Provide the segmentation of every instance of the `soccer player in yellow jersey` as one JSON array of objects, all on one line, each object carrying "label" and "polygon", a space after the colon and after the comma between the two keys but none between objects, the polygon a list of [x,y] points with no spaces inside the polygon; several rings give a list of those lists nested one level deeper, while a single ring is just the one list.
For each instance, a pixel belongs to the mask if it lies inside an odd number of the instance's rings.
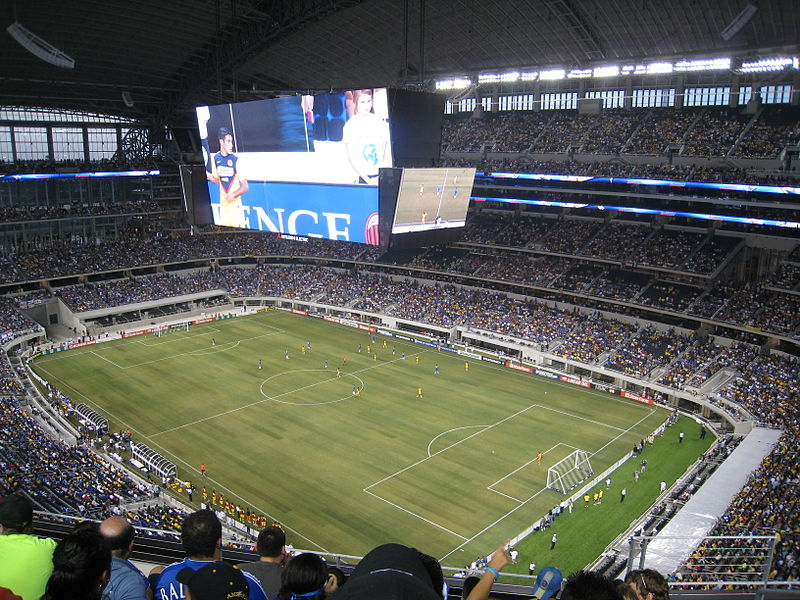
[{"label": "soccer player in yellow jersey", "polygon": [[218,134],[220,151],[211,158],[211,172],[207,174],[207,180],[220,185],[220,198],[219,225],[242,228],[247,227],[241,196],[247,192],[249,188],[247,180],[238,172],[238,158],[233,152],[233,140],[232,133],[226,128],[220,128]]}]

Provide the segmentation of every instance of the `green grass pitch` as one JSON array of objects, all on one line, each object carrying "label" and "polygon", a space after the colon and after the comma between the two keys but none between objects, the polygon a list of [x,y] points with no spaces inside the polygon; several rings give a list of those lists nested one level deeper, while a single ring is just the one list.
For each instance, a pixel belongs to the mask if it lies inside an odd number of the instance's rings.
[{"label": "green grass pitch", "polygon": [[[453,566],[462,566],[535,522],[565,497],[545,488],[547,468],[576,449],[589,451],[595,472],[603,471],[667,418],[661,409],[555,382],[381,335],[371,344],[368,332],[277,311],[198,325],[161,336],[140,336],[40,357],[33,362],[36,371],[75,400],[85,402],[109,418],[112,429],[132,428],[135,437],[178,464],[179,476],[257,510],[282,523],[294,547],[360,556],[379,543],[396,541],[419,548]],[[631,520],[623,520],[615,533],[605,532],[592,541],[594,556]],[[198,465],[207,465],[207,479],[201,480]],[[544,452],[544,464],[537,464],[536,453]],[[300,350],[309,341],[312,349],[304,354]]]}]

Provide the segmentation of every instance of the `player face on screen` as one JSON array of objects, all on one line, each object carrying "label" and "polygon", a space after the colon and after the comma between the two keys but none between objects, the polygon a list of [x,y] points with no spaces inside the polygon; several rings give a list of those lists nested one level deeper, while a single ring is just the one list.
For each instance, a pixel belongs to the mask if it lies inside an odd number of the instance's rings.
[{"label": "player face on screen", "polygon": [[366,90],[359,90],[355,91],[356,111],[359,114],[368,113],[372,111],[373,102],[372,95],[372,90],[364,89]]},{"label": "player face on screen", "polygon": [[220,153],[224,156],[230,155],[233,151],[233,141],[232,134],[228,133],[219,138],[220,146]]}]

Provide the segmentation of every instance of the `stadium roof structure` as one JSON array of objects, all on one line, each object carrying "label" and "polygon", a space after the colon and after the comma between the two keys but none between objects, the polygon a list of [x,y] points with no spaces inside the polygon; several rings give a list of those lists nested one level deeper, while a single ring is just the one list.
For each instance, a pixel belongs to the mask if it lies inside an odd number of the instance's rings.
[{"label": "stadium roof structure", "polygon": [[[533,66],[588,67],[610,62],[725,55],[754,56],[768,51],[796,55],[800,47],[800,7],[795,0],[453,0],[136,0],[14,1],[13,9],[5,11],[0,46],[0,104],[61,107],[167,121],[187,116],[192,105],[253,99],[293,90],[340,89],[361,86],[429,86],[433,78],[482,70]],[[18,44],[5,29],[16,22],[76,62],[69,70],[43,61]]]}]

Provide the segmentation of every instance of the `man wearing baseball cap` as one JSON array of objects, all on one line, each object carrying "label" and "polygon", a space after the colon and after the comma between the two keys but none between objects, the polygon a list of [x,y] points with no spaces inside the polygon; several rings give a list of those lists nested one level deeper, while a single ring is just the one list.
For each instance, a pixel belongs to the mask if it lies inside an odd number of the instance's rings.
[{"label": "man wearing baseball cap", "polygon": [[187,600],[248,600],[249,586],[243,573],[238,568],[221,561],[216,561],[208,564],[202,568],[197,570],[190,567],[186,567],[179,571],[176,577],[177,581],[184,585]]},{"label": "man wearing baseball cap", "polygon": [[30,500],[21,494],[11,494],[0,500],[0,587],[8,589],[25,600],[38,600],[44,593],[46,584],[53,569],[52,557],[56,544],[55,540],[48,538],[41,538],[30,534],[33,517],[33,506]]}]

